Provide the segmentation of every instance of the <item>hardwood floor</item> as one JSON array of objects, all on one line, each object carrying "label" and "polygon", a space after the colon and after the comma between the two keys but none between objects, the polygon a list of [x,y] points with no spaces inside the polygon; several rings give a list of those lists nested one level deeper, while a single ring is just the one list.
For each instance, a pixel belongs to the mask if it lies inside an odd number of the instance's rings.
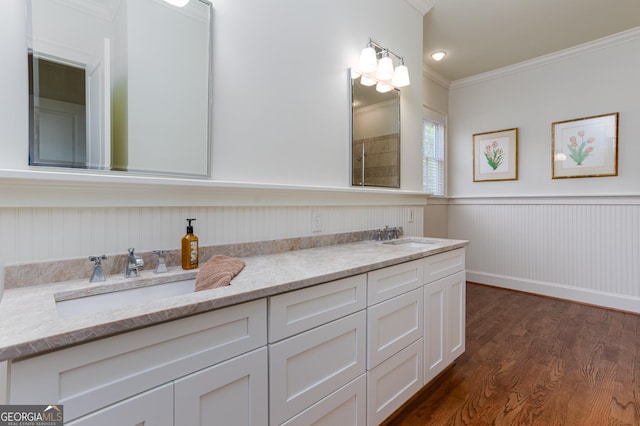
[{"label": "hardwood floor", "polygon": [[616,425],[640,425],[640,316],[548,298],[468,283],[467,296],[466,352],[458,360],[455,365],[429,386],[397,416],[388,425],[574,425],[585,426]]}]

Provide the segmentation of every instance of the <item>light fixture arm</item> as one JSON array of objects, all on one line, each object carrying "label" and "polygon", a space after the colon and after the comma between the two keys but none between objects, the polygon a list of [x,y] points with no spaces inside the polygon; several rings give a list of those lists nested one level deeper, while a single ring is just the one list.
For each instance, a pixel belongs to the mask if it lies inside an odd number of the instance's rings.
[{"label": "light fixture arm", "polygon": [[397,59],[403,64],[404,63],[403,58],[404,57],[400,56],[389,49],[376,42],[371,38],[369,38],[368,45],[376,48],[376,53],[381,56],[384,52],[393,56]]}]

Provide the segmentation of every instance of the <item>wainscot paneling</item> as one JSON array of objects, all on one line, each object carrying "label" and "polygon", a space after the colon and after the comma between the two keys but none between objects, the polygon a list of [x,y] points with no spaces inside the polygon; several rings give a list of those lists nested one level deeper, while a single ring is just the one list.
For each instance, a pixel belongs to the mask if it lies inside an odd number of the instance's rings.
[{"label": "wainscot paneling", "polygon": [[573,197],[459,198],[450,200],[449,210],[448,237],[471,240],[467,250],[466,266],[468,280],[476,282],[640,313],[640,196],[625,197]]},{"label": "wainscot paneling", "polygon": [[[228,184],[199,181],[178,181],[172,185],[162,179],[126,178],[122,179],[108,178],[78,180],[77,176],[70,177],[68,181],[51,179],[0,179],[0,190],[5,195],[0,201],[0,267],[11,264],[61,259],[82,258],[92,255],[126,253],[127,247],[134,247],[138,253],[159,249],[178,249],[186,228],[186,218],[197,218],[194,228],[202,246],[273,240],[287,238],[335,234],[379,229],[385,226],[403,226],[406,236],[423,236],[425,194],[401,191],[294,187]],[[0,280],[0,292],[4,284]]]}]

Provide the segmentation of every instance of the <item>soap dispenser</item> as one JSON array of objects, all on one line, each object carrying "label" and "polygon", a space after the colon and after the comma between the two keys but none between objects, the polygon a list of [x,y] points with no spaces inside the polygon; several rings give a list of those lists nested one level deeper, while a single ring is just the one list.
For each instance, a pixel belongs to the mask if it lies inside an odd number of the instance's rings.
[{"label": "soap dispenser", "polygon": [[191,222],[197,220],[192,218],[187,219],[188,225],[186,229],[186,234],[182,239],[181,249],[182,267],[183,269],[188,270],[197,268],[199,263],[198,238],[193,232],[193,227]]}]

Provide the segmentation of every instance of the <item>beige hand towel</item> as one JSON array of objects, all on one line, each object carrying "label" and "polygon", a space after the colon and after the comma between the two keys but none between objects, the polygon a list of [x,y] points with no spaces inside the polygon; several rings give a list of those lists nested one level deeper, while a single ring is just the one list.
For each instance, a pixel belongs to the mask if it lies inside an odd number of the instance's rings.
[{"label": "beige hand towel", "polygon": [[244,268],[245,264],[243,260],[239,258],[235,258],[222,255],[215,255],[202,266],[196,278],[195,291],[211,289],[223,286],[229,285],[231,280]]}]

